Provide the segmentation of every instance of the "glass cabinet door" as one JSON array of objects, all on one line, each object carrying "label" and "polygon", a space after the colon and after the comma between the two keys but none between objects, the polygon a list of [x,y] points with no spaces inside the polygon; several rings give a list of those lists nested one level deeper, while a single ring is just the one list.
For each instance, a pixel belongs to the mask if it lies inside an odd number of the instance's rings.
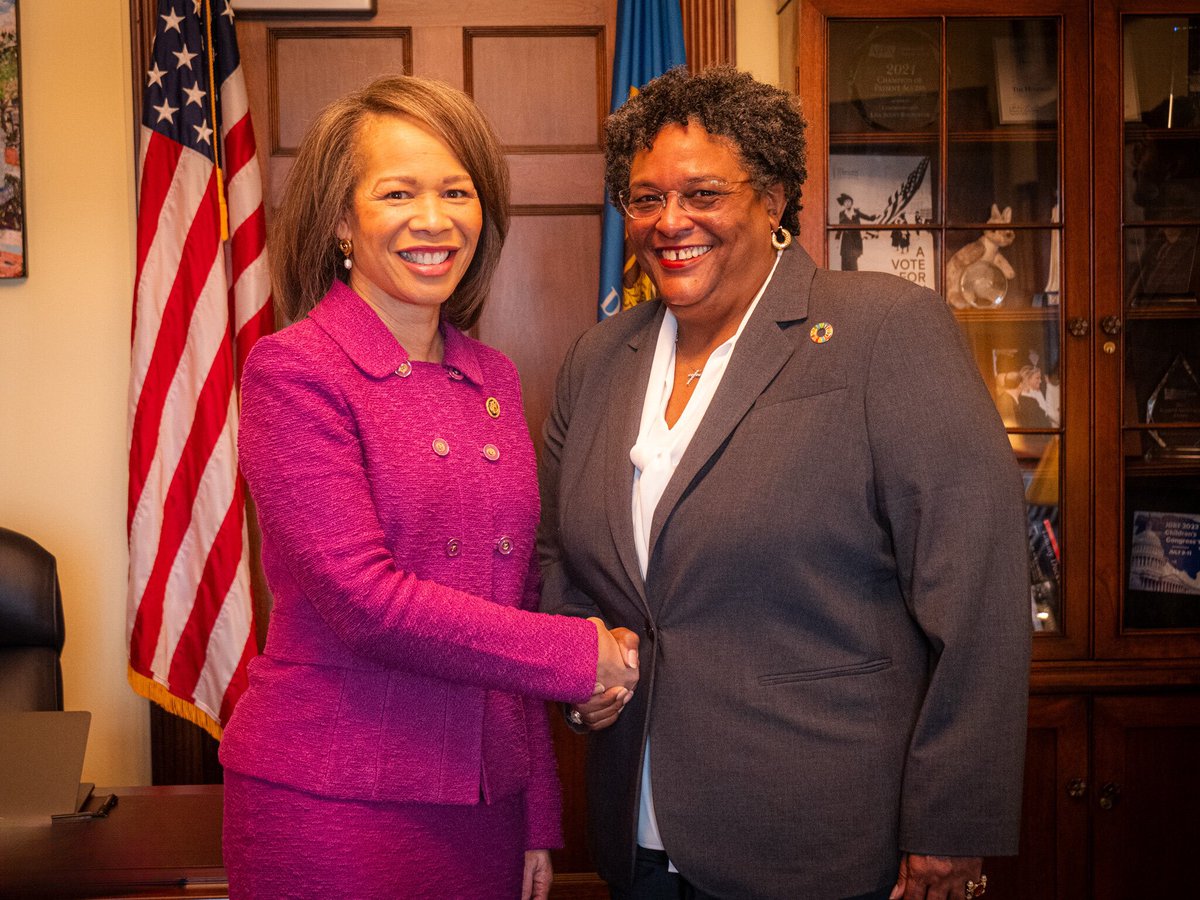
[{"label": "glass cabinet door", "polygon": [[1108,587],[1112,603],[1097,633],[1097,651],[1110,656],[1174,655],[1200,649],[1200,238],[1200,3],[1191,8],[1175,15],[1120,15],[1111,19],[1114,58],[1120,58],[1120,83],[1105,107],[1116,139],[1096,153],[1110,163],[1112,219],[1101,219],[1112,248],[1097,304],[1102,305],[1101,367],[1116,383],[1100,403],[1108,406],[1119,454],[1110,461],[1119,485],[1111,512],[1120,562]]},{"label": "glass cabinet door", "polygon": [[[951,305],[1006,427],[1027,487],[1031,629],[1036,633],[1035,652],[1041,658],[1084,656],[1087,651],[1088,498],[1086,488],[1066,496],[1063,474],[1070,453],[1087,474],[1086,373],[1073,387],[1065,354],[1087,350],[1068,347],[1063,329],[1068,306],[1086,312],[1088,304],[1086,114],[1068,123],[1063,114],[1064,18],[1053,14],[994,17],[861,18],[849,4],[847,17],[826,9],[825,113],[809,109],[810,130],[827,148],[827,168],[821,172],[823,254],[830,269],[886,271],[935,290]],[[1085,140],[1074,157],[1064,160],[1069,126]],[[1069,427],[1066,415],[1071,387],[1079,399]],[[1068,239],[1084,256],[1066,259]]]}]

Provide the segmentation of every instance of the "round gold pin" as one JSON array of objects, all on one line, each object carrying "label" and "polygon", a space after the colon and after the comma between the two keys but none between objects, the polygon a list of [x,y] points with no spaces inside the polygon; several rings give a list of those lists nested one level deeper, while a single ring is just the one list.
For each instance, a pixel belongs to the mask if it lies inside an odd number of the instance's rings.
[{"label": "round gold pin", "polygon": [[500,405],[498,401],[495,397],[489,397],[486,402],[486,409],[490,417],[494,419],[499,418],[500,414]]}]

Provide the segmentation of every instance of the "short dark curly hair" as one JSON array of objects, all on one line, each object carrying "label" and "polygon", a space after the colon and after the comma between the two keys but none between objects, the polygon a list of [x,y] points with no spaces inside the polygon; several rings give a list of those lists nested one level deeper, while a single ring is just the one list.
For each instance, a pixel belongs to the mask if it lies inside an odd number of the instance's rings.
[{"label": "short dark curly hair", "polygon": [[694,120],[710,133],[731,139],[755,187],[761,191],[777,181],[783,185],[786,205],[781,224],[793,233],[798,233],[801,189],[806,177],[805,121],[796,95],[756,80],[749,74],[728,66],[713,67],[694,75],[681,65],[654,79],[607,118],[605,124],[606,188],[611,201],[616,205],[618,194],[629,187],[631,165],[636,152],[649,149],[661,128],[671,123],[685,125]]}]

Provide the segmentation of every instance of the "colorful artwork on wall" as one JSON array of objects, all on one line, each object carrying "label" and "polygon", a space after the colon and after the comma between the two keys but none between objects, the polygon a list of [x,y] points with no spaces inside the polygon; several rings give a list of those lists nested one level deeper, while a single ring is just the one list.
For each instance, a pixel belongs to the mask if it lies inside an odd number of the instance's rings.
[{"label": "colorful artwork on wall", "polygon": [[2,160],[0,183],[0,279],[25,278],[28,272],[25,236],[25,214],[22,166],[23,153],[20,80],[19,17],[17,0],[0,0],[0,153]]}]

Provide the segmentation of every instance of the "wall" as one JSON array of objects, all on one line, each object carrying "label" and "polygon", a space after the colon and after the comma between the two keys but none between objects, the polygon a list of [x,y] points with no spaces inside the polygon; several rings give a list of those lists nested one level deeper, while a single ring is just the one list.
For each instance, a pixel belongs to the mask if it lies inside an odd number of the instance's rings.
[{"label": "wall", "polygon": [[737,0],[735,14],[737,66],[765,83],[791,87],[780,83],[778,23],[776,12],[777,0]]},{"label": "wall", "polygon": [[148,705],[129,689],[125,675],[125,592],[126,390],[135,248],[135,208],[128,0],[24,0],[20,1],[29,278],[23,282],[0,284],[0,524],[30,535],[57,556],[63,591],[67,637],[63,660],[66,708],[91,710],[93,717],[84,777],[101,785],[149,784]]}]

